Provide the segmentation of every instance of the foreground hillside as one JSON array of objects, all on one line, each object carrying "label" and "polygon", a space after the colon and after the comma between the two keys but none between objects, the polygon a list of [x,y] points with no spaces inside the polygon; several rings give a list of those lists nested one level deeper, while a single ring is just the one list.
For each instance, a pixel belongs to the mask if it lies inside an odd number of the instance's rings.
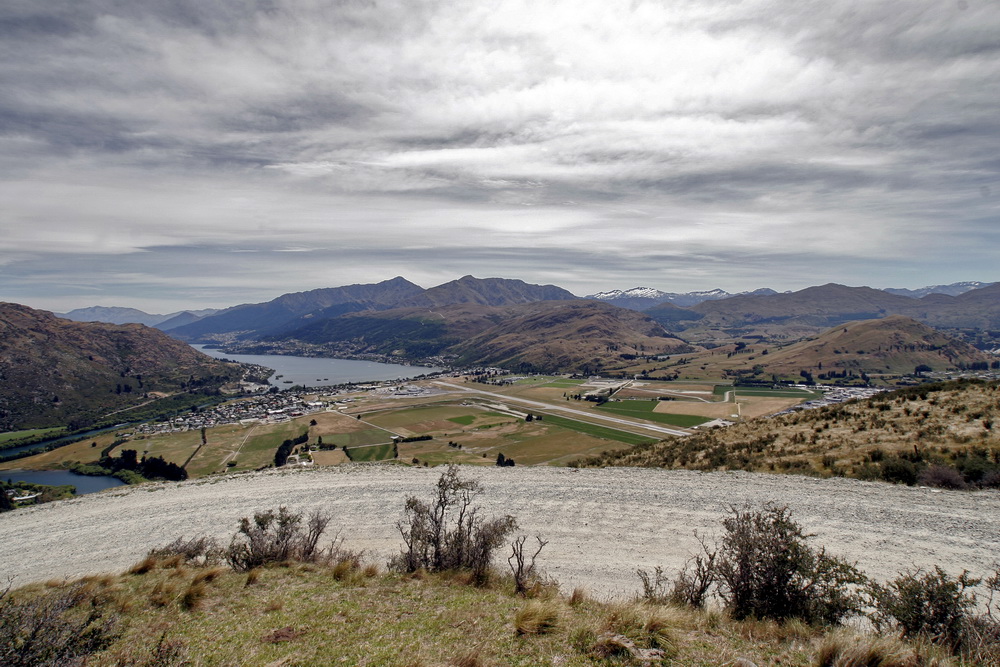
[{"label": "foreground hillside", "polygon": [[955,488],[982,486],[1000,488],[1000,383],[965,380],[921,385],[888,393],[868,399],[773,417],[758,418],[726,428],[611,452],[578,463],[584,466],[649,466],[709,471],[725,469],[772,472],[789,472],[822,476],[843,476]]},{"label": "foreground hillside", "polygon": [[[1000,497],[994,492],[931,492],[925,489],[841,479],[821,480],[799,476],[696,472],[627,468],[592,470],[518,466],[513,468],[463,467],[462,473],[480,481],[485,489],[481,504],[488,515],[516,515],[523,533],[548,539],[543,566],[569,590],[580,585],[600,596],[631,597],[640,588],[634,572],[640,567],[678,568],[699,545],[693,531],[706,535],[715,530],[721,513],[732,501],[788,505],[810,533],[834,552],[857,563],[868,575],[882,579],[915,565],[929,568],[937,562],[979,573],[988,571],[1000,550]],[[16,575],[18,584],[122,570],[143,557],[147,550],[182,536],[207,535],[226,541],[240,518],[252,512],[284,505],[306,512],[322,507],[335,515],[329,530],[341,530],[349,548],[365,550],[375,562],[383,563],[401,548],[397,527],[407,495],[425,496],[439,477],[440,469],[355,464],[347,466],[209,477],[199,481],[123,487],[99,493],[0,514],[2,576]],[[114,525],[118,539],[108,541],[107,525]]]},{"label": "foreground hillside", "polygon": [[[561,585],[561,594],[542,582],[528,588],[527,599],[513,595],[511,579],[489,576],[485,587],[470,587],[471,571],[443,575],[383,573],[386,559],[399,554],[404,542],[396,527],[408,496],[431,500],[441,470],[372,466],[223,477],[202,482],[129,489],[7,513],[0,520],[8,539],[0,543],[0,560],[19,585],[35,583],[10,594],[7,601],[22,604],[44,598],[92,627],[92,633],[73,633],[93,656],[86,664],[303,664],[451,665],[732,664],[741,657],[760,665],[949,665],[948,651],[808,626],[802,622],[733,621],[744,616],[723,597],[729,614],[664,605],[662,588],[641,588],[637,567],[651,575],[659,565],[672,575],[699,546],[693,531],[711,536],[733,503],[787,505],[815,549],[826,548],[882,582],[913,566],[928,568],[941,561],[956,577],[962,567],[990,576],[1000,531],[1000,500],[995,495],[940,493],[844,480],[826,481],[740,473],[715,475],[647,470],[462,469],[458,474],[481,484],[484,493],[475,500],[484,517],[515,516],[516,534],[548,540],[537,562]],[[316,510],[332,518],[326,532],[340,535],[330,561],[287,560],[274,552],[279,565],[263,568],[235,543],[224,566],[185,561],[206,551],[176,543],[172,551],[146,560],[148,550],[200,536],[215,537],[224,549],[242,517],[277,508],[278,503],[304,515]],[[848,662],[841,659],[860,645],[897,662]],[[4,633],[30,622],[0,601]],[[121,539],[108,542],[105,528],[112,520]],[[649,604],[630,603],[644,590]],[[96,573],[74,583],[61,578]],[[493,561],[505,572],[502,557]]]},{"label": "foreground hillside", "polygon": [[15,304],[0,304],[0,431],[55,425],[72,424],[97,419],[109,412],[179,391],[216,388],[226,382],[240,379],[241,373],[237,367],[213,359],[155,329],[136,324],[120,325],[75,322],[57,318],[50,313]]}]

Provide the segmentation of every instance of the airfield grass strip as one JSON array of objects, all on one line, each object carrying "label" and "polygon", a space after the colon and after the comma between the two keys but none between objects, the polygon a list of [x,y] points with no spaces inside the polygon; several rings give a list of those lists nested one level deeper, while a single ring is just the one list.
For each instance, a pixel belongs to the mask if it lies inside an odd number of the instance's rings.
[{"label": "airfield grass strip", "polygon": [[584,422],[548,414],[544,418],[544,423],[553,425],[572,430],[595,437],[618,441],[629,444],[646,444],[656,442],[657,439],[597,425],[588,422]]},{"label": "airfield grass strip", "polygon": [[711,419],[699,416],[682,414],[660,413],[653,411],[658,402],[646,400],[626,400],[606,403],[599,406],[600,410],[626,416],[638,418],[685,428],[694,427],[712,420]]}]

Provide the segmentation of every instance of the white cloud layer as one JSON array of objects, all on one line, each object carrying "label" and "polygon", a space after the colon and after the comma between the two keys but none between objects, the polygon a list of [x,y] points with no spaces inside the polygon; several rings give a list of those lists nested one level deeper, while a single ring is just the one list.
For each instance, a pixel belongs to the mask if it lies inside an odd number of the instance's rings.
[{"label": "white cloud layer", "polygon": [[1000,218],[1000,6],[987,0],[806,1],[790,0],[627,2],[621,0],[336,2],[52,1],[11,0],[0,12],[0,298],[59,309],[98,303],[163,310],[269,299],[283,292],[384,279],[400,274],[427,286],[468,273],[556,283],[581,294],[642,284],[670,290],[796,288],[829,281],[880,286],[917,286],[968,279],[995,280]]}]

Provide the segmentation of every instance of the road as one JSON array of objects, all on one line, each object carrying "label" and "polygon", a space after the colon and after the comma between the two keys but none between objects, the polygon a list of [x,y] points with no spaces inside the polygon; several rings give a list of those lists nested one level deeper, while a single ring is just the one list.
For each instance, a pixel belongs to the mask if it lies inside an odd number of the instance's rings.
[{"label": "road", "polygon": [[689,431],[652,424],[638,423],[633,420],[566,407],[551,403],[531,400],[462,386],[446,382],[436,381],[434,383],[454,390],[488,396],[506,402],[531,407],[535,409],[560,412],[586,418],[580,421],[611,423],[620,426],[625,426],[634,429],[638,428],[651,432],[664,435],[682,436],[689,435]]},{"label": "road", "polygon": [[[721,536],[721,520],[730,504],[773,502],[788,506],[813,543],[858,564],[867,574],[884,580],[911,566],[932,570],[936,563],[957,576],[964,567],[977,577],[990,574],[1000,549],[1000,492],[941,491],[839,478],[821,480],[802,476],[735,472],[705,473],[651,469],[582,469],[518,466],[512,468],[461,466],[461,475],[478,479],[485,490],[476,502],[486,516],[513,515],[528,539],[537,534],[549,542],[538,561],[568,591],[580,584],[596,595],[616,595],[627,599],[640,589],[635,569],[662,566],[672,574],[699,545],[693,531],[710,538]],[[341,530],[347,548],[365,549],[369,561],[382,565],[404,545],[397,527],[408,495],[429,500],[442,470],[398,465],[350,464],[342,466],[214,476],[200,480],[122,487],[0,514],[0,581],[16,574],[15,585],[94,573],[123,571],[154,548],[180,537],[211,535],[227,545],[241,517],[282,505],[303,513],[317,508],[331,513],[330,535]],[[505,568],[508,547],[497,562]]]}]

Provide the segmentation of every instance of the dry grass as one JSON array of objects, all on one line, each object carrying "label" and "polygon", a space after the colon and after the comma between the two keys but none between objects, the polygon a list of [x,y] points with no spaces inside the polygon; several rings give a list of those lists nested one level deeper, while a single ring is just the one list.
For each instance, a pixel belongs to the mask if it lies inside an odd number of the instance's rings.
[{"label": "dry grass", "polygon": [[[174,570],[152,569],[141,575],[127,574],[25,588],[11,593],[20,598],[48,594],[82,586],[76,614],[94,607],[116,612],[122,600],[149,601],[122,609],[123,633],[110,647],[86,660],[93,667],[127,664],[181,664],[183,656],[196,656],[202,664],[271,665],[290,660],[296,664],[476,665],[559,664],[571,667],[600,664],[622,664],[733,665],[741,658],[758,665],[780,664],[787,667],[917,667],[950,665],[939,649],[842,630],[832,634],[799,623],[735,622],[719,612],[637,603],[607,603],[589,598],[579,589],[569,596],[525,601],[515,595],[508,581],[487,589],[464,585],[450,573],[406,576],[390,573],[366,575],[363,567],[340,581],[331,576],[335,564],[306,567],[273,566],[248,589],[245,576],[220,568],[190,568],[185,577],[171,576]],[[988,657],[977,664],[991,665]]]},{"label": "dry grass", "polygon": [[530,600],[516,614],[514,622],[516,632],[521,635],[533,635],[544,634],[552,631],[559,625],[560,611],[560,605],[554,601],[544,600]]},{"label": "dry grass", "polygon": [[870,479],[890,478],[884,471],[888,462],[903,458],[916,463],[916,473],[930,466],[964,467],[972,460],[980,469],[997,470],[1000,465],[1000,392],[997,383],[955,382],[910,389],[900,394],[888,394],[868,400],[841,404],[765,419],[752,419],[728,428],[700,432],[685,438],[670,438],[657,443],[595,457],[579,462],[588,466],[639,466],[712,470],[735,469],[762,472],[785,472],[823,476],[843,476]]}]

